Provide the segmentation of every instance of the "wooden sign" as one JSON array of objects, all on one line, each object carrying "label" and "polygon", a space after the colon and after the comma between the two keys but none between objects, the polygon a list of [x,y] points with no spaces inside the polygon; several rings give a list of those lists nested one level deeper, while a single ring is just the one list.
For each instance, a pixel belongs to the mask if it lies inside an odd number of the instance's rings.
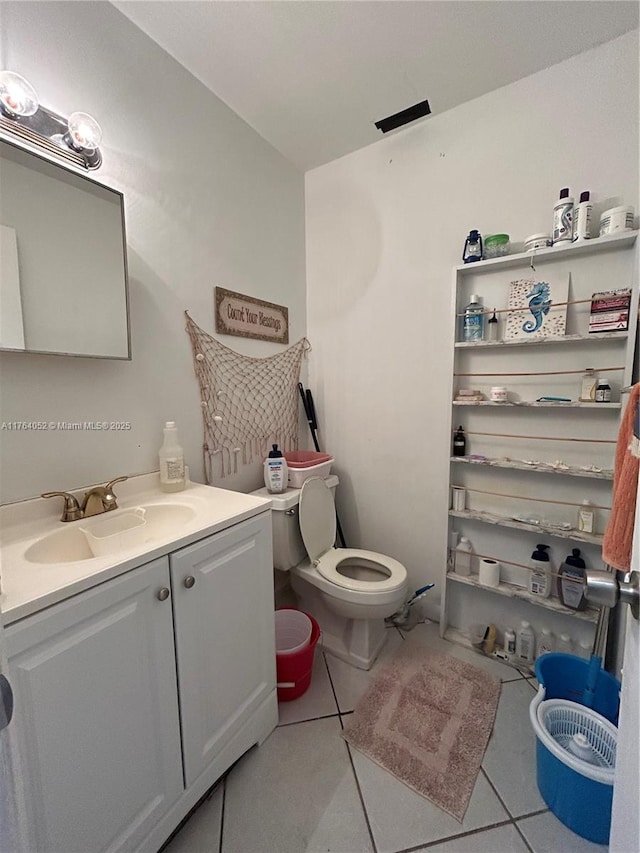
[{"label": "wooden sign", "polygon": [[215,328],[217,333],[271,341],[284,344],[289,344],[288,308],[224,289],[220,287],[215,287]]}]

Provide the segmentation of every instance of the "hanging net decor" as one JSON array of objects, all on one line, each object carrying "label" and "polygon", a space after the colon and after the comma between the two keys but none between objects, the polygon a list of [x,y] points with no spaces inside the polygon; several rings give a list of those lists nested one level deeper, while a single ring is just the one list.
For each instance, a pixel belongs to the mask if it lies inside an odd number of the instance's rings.
[{"label": "hanging net decor", "polygon": [[260,358],[245,356],[230,349],[201,329],[185,311],[187,332],[191,340],[195,372],[200,388],[204,432],[203,455],[205,476],[208,484],[212,484],[215,473],[221,477],[238,471],[238,456],[244,465],[266,457],[272,443],[277,443],[283,451],[298,449],[298,384],[302,358],[311,348],[306,337],[276,355]]}]

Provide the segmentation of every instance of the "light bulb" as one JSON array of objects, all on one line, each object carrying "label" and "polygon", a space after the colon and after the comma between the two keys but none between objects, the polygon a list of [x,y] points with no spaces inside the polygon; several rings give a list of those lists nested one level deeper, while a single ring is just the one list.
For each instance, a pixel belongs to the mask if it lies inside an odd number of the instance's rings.
[{"label": "light bulb", "polygon": [[21,116],[26,117],[35,114],[39,106],[37,94],[29,82],[17,73],[9,71],[0,71],[0,107],[3,113],[11,117]]},{"label": "light bulb", "polygon": [[81,112],[73,112],[68,119],[68,140],[71,146],[77,150],[92,150],[97,148],[102,138],[102,131],[97,121],[91,115]]}]

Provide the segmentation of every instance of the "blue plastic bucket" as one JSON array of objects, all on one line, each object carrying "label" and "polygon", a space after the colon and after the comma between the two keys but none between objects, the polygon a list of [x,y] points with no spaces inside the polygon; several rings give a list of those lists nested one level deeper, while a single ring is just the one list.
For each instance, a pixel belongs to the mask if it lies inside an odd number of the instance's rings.
[{"label": "blue plastic bucket", "polygon": [[[607,844],[609,840],[613,786],[588,778],[563,762],[547,748],[536,735],[536,753],[537,783],[541,796],[553,814],[566,826],[581,837],[598,844]],[[586,706],[585,693],[590,666],[590,662],[572,655],[560,653],[551,653],[541,656],[536,662],[535,670],[540,686],[538,693],[531,705],[532,722],[538,704],[545,699],[563,699]],[[618,717],[620,682],[601,668],[598,673],[589,707],[617,726]]]}]

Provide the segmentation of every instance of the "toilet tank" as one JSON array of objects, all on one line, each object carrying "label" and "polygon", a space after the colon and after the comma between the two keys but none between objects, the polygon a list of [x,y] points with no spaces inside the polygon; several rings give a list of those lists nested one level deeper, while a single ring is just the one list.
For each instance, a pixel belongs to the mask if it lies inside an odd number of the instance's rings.
[{"label": "toilet tank", "polygon": [[[271,494],[264,488],[251,493],[257,496],[272,499],[273,560],[274,568],[283,571],[287,571],[307,558],[307,554],[302,538],[299,526],[298,506],[301,489],[288,488],[283,494]],[[336,475],[330,475],[325,481],[335,496],[335,490],[339,481]]]}]

